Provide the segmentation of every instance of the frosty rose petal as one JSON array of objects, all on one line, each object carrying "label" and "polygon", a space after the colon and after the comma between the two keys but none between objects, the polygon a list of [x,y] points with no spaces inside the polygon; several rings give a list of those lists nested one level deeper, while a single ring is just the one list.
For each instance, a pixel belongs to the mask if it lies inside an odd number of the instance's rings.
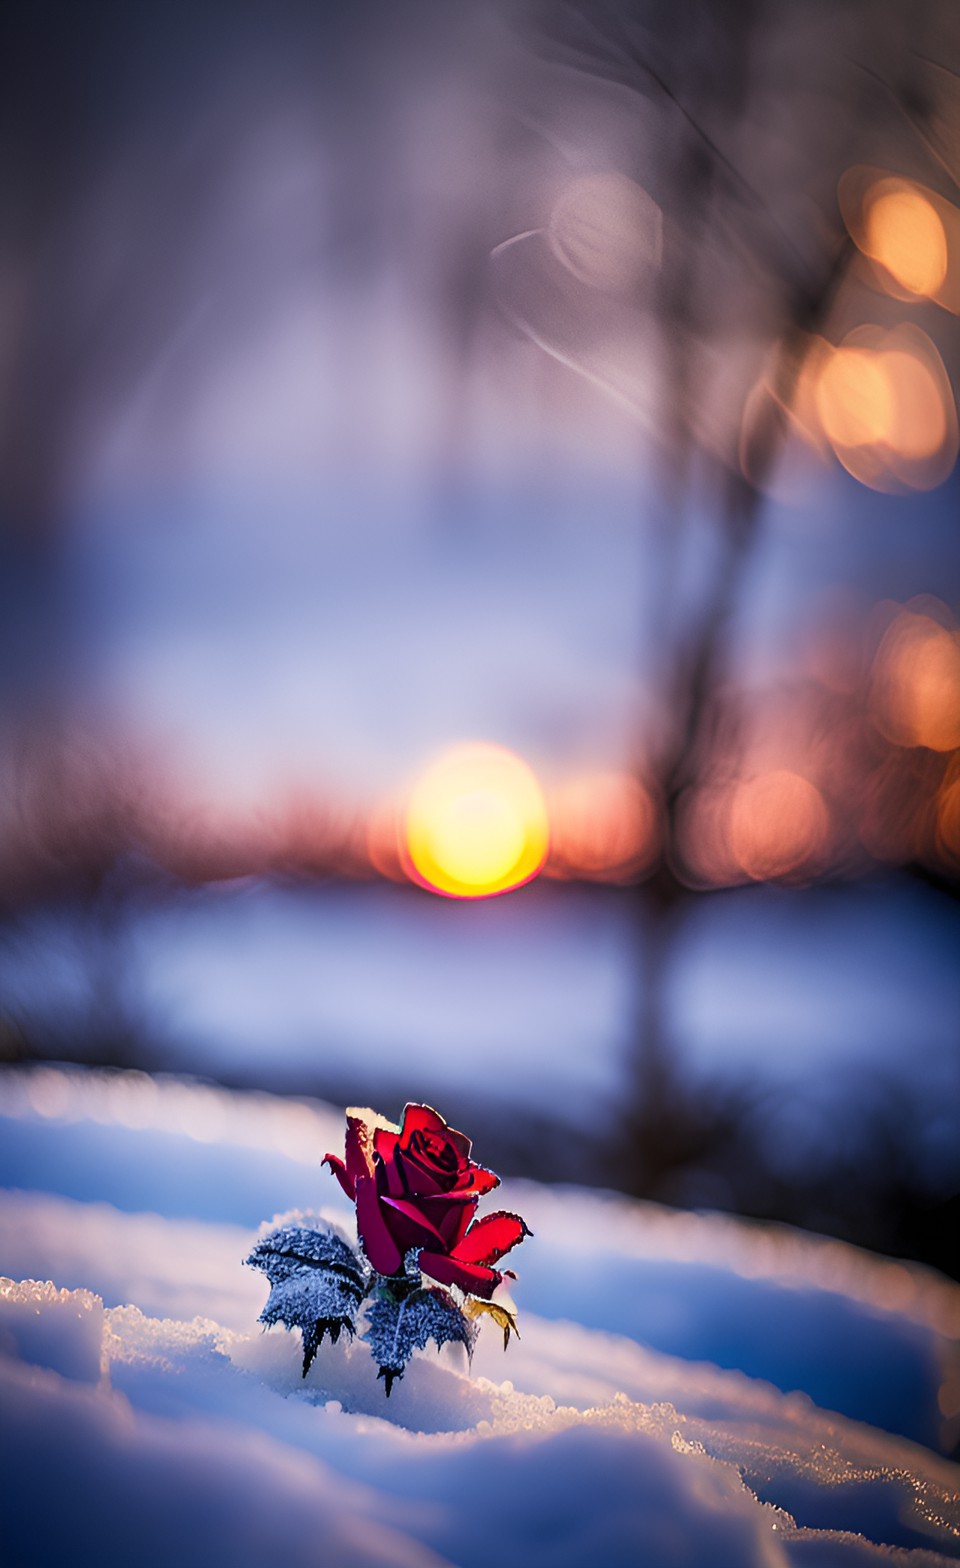
[{"label": "frosty rose petal", "polygon": [[325,1158],[344,1191],[356,1201],[358,1231],[364,1250],[377,1272],[390,1275],[399,1271],[407,1251],[425,1248],[433,1255],[446,1256],[459,1242],[473,1218],[479,1197],[498,1183],[497,1175],[471,1161],[471,1141],[430,1106],[407,1104],[399,1128],[372,1111],[350,1108],[347,1113],[346,1161],[329,1154]]}]

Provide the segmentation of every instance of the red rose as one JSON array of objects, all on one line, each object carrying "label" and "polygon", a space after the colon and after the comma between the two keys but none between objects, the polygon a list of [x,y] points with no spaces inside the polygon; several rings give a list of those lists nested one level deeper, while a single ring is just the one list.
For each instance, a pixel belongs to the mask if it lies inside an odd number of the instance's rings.
[{"label": "red rose", "polygon": [[407,1104],[399,1129],[371,1111],[352,1108],[347,1110],[346,1163],[328,1153],[324,1159],[356,1206],[358,1232],[368,1259],[378,1274],[391,1275],[401,1272],[406,1252],[419,1248],[419,1266],[431,1279],[487,1299],[504,1277],[492,1265],[529,1232],[521,1217],[499,1211],[474,1221],[479,1197],[500,1183],[498,1176],[470,1160],[471,1142],[428,1106]]}]

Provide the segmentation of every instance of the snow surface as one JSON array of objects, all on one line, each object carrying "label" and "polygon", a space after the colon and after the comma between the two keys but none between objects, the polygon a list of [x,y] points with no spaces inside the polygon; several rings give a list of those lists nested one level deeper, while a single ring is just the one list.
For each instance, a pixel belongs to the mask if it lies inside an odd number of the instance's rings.
[{"label": "snow surface", "polygon": [[521,1209],[536,1234],[516,1253],[521,1340],[505,1354],[497,1327],[485,1324],[470,1368],[459,1346],[417,1356],[387,1403],[364,1344],[325,1344],[304,1383],[297,1336],[256,1326],[267,1283],[241,1264],[261,1222],[286,1205],[324,1203],[340,1225],[349,1211],[316,1162],[342,1139],[342,1117],[332,1109],[163,1081],[47,1069],[0,1078],[0,1158],[6,1187],[0,1210],[0,1382],[0,1533],[4,1564],[277,1564],[544,1565],[702,1565],[772,1568],[901,1562],[920,1568],[960,1557],[960,1471],[933,1450],[956,1440],[960,1394],[960,1290],[926,1271],[870,1257],[838,1244],[707,1215],[682,1215],[602,1194],[511,1184],[503,1204]]}]

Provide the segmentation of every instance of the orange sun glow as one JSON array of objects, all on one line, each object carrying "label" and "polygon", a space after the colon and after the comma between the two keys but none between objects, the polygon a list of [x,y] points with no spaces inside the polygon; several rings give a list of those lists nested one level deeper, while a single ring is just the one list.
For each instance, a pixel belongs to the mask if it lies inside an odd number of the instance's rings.
[{"label": "orange sun glow", "polygon": [[483,897],[508,890],[530,879],[541,869],[547,854],[549,836],[547,814],[541,789],[532,771],[519,757],[504,748],[487,744],[466,744],[444,754],[429,767],[416,784],[407,803],[405,835],[408,854],[418,880],[435,891],[459,898]]}]

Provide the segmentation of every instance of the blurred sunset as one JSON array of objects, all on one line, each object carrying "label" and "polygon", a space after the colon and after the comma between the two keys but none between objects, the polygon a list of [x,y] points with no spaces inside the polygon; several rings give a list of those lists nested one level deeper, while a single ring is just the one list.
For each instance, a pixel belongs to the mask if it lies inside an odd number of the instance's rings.
[{"label": "blurred sunset", "polygon": [[10,0],[0,17],[0,1560],[21,1568],[774,1568],[945,1564],[960,1546],[960,7],[945,0],[534,0],[192,0]]},{"label": "blurred sunset", "polygon": [[960,888],[960,193],[956,139],[960,46],[948,7],[871,3],[680,8],[407,4],[120,7],[41,0],[4,22],[0,112],[7,211],[0,246],[0,1058],[10,1071],[84,1069],[205,1081],[244,1093],[371,1103],[396,1122],[408,1097],[476,1128],[505,1173],[798,1225],[960,1275],[958,892]]},{"label": "blurred sunset", "polygon": [[454,750],[434,762],[413,787],[406,813],[406,843],[413,870],[429,888],[455,896],[477,898],[518,886],[538,873],[546,857],[549,834],[545,805],[537,780],[522,760],[502,748],[469,744]]}]

